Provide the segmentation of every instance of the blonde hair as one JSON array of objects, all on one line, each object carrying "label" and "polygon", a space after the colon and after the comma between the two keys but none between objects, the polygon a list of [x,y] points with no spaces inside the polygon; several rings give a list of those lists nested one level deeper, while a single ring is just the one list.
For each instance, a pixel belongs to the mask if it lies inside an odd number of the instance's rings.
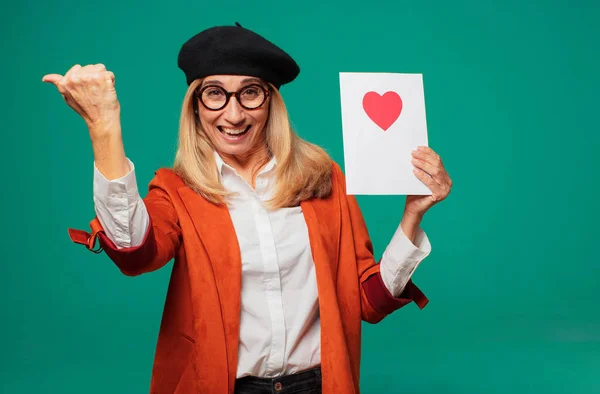
[{"label": "blonde hair", "polygon": [[[265,128],[265,142],[269,153],[277,159],[275,174],[277,180],[272,199],[267,202],[268,206],[274,209],[284,207],[298,206],[301,201],[315,197],[322,198],[330,195],[332,187],[332,161],[328,154],[321,148],[300,138],[292,128],[289,121],[287,110],[279,91],[271,85],[269,116]],[[191,83],[184,97],[180,119],[179,138],[173,169],[184,181],[186,185],[206,199],[216,204],[224,203],[231,194],[225,190],[219,179],[214,154],[214,147],[207,135],[196,121],[194,111],[195,89],[202,83],[201,79]]]}]

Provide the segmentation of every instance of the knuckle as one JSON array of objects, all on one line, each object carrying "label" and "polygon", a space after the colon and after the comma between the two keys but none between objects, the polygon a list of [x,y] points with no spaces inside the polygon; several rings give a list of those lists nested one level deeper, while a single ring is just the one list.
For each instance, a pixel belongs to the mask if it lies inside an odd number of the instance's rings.
[{"label": "knuckle", "polygon": [[93,79],[95,83],[104,83],[106,79],[106,73],[104,72],[98,72],[93,74]]},{"label": "knuckle", "polygon": [[66,89],[69,89],[75,85],[78,81],[78,80],[77,76],[75,79],[73,76],[66,77],[63,83],[63,87]]}]

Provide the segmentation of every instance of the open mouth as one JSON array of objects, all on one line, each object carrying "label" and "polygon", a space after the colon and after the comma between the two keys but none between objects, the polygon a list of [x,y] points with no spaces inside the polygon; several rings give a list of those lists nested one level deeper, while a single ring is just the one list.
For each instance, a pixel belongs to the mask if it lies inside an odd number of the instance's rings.
[{"label": "open mouth", "polygon": [[240,138],[246,134],[247,134],[251,127],[249,124],[246,128],[238,129],[225,128],[221,126],[217,126],[218,130],[223,134],[230,138]]}]

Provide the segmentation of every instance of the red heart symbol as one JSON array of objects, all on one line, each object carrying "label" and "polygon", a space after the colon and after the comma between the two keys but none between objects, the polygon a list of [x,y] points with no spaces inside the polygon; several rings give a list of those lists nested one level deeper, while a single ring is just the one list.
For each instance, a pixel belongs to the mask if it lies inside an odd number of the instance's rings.
[{"label": "red heart symbol", "polygon": [[401,113],[403,104],[401,97],[396,92],[390,91],[387,92],[382,96],[375,92],[372,91],[365,94],[363,98],[363,107],[366,113],[372,121],[385,131],[397,120]]}]

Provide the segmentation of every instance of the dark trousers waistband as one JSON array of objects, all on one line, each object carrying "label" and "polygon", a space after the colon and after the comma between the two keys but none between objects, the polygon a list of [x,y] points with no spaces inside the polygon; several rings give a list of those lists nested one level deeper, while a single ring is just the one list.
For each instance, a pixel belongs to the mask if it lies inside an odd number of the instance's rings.
[{"label": "dark trousers waistband", "polygon": [[314,368],[296,373],[275,378],[264,378],[251,376],[247,376],[236,380],[235,387],[235,394],[321,394],[321,371],[320,366]]}]

